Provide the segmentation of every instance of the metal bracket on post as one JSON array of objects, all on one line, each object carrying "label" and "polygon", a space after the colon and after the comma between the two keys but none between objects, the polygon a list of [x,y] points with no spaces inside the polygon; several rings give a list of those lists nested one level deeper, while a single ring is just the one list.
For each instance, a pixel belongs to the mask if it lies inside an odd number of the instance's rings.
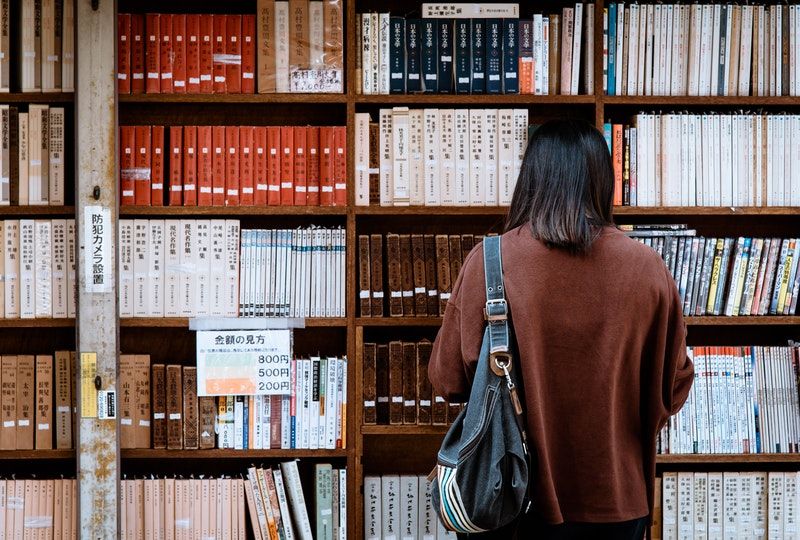
[{"label": "metal bracket on post", "polygon": [[77,371],[78,405],[77,464],[79,492],[78,517],[81,538],[97,540],[118,538],[119,456],[116,397],[118,343],[116,246],[117,234],[117,187],[116,124],[117,118],[115,64],[115,3],[96,0],[76,0],[76,61],[75,140],[75,191],[78,275],[78,307],[76,324],[79,367]]}]

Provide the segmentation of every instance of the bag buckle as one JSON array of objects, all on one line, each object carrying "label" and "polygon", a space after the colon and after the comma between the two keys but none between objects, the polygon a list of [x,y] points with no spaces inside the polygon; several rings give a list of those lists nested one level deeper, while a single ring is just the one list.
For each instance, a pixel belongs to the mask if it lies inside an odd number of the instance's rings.
[{"label": "bag buckle", "polygon": [[507,321],[508,308],[506,300],[503,298],[499,299],[495,299],[487,300],[484,309],[484,317],[486,321],[490,323],[498,321]]},{"label": "bag buckle", "polygon": [[489,354],[489,362],[491,370],[497,375],[503,377],[513,368],[512,356],[509,352],[499,351],[495,352]]}]

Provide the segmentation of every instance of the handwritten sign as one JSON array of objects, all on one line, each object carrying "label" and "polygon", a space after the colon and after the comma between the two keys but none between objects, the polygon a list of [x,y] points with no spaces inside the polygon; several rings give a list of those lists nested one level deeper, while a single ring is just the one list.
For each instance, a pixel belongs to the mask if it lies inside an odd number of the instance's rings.
[{"label": "handwritten sign", "polygon": [[239,395],[286,395],[290,393],[290,360],[292,356],[292,338],[290,330],[223,330],[219,331],[197,331],[197,366],[198,396]]}]

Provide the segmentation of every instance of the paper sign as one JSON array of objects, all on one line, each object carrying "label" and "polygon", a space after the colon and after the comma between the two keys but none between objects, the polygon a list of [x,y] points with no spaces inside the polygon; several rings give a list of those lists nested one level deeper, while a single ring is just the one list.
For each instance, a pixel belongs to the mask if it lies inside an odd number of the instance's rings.
[{"label": "paper sign", "polygon": [[198,396],[239,395],[290,395],[292,345],[291,330],[226,330],[224,331],[197,331],[197,364]]},{"label": "paper sign", "polygon": [[85,290],[89,292],[98,293],[110,291],[113,283],[111,252],[111,239],[112,227],[109,209],[99,206],[86,206],[84,217],[84,240],[83,263],[85,283]]},{"label": "paper sign", "polygon": [[98,392],[95,385],[95,379],[97,371],[97,357],[95,352],[88,352],[80,354],[81,395],[81,417],[86,418],[97,418],[98,414]]}]

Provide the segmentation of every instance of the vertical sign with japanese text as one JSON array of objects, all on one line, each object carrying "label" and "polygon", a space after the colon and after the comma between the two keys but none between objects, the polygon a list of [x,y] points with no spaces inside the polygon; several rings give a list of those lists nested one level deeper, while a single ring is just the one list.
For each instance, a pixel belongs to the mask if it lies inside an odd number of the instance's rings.
[{"label": "vertical sign with japanese text", "polygon": [[286,395],[290,393],[292,347],[291,330],[227,330],[225,331],[197,331],[197,372],[198,396],[236,395]]},{"label": "vertical sign with japanese text", "polygon": [[83,263],[85,282],[85,291],[96,293],[107,292],[111,290],[113,279],[111,261],[111,241],[112,227],[109,209],[99,206],[86,206],[84,217],[84,250]]}]

